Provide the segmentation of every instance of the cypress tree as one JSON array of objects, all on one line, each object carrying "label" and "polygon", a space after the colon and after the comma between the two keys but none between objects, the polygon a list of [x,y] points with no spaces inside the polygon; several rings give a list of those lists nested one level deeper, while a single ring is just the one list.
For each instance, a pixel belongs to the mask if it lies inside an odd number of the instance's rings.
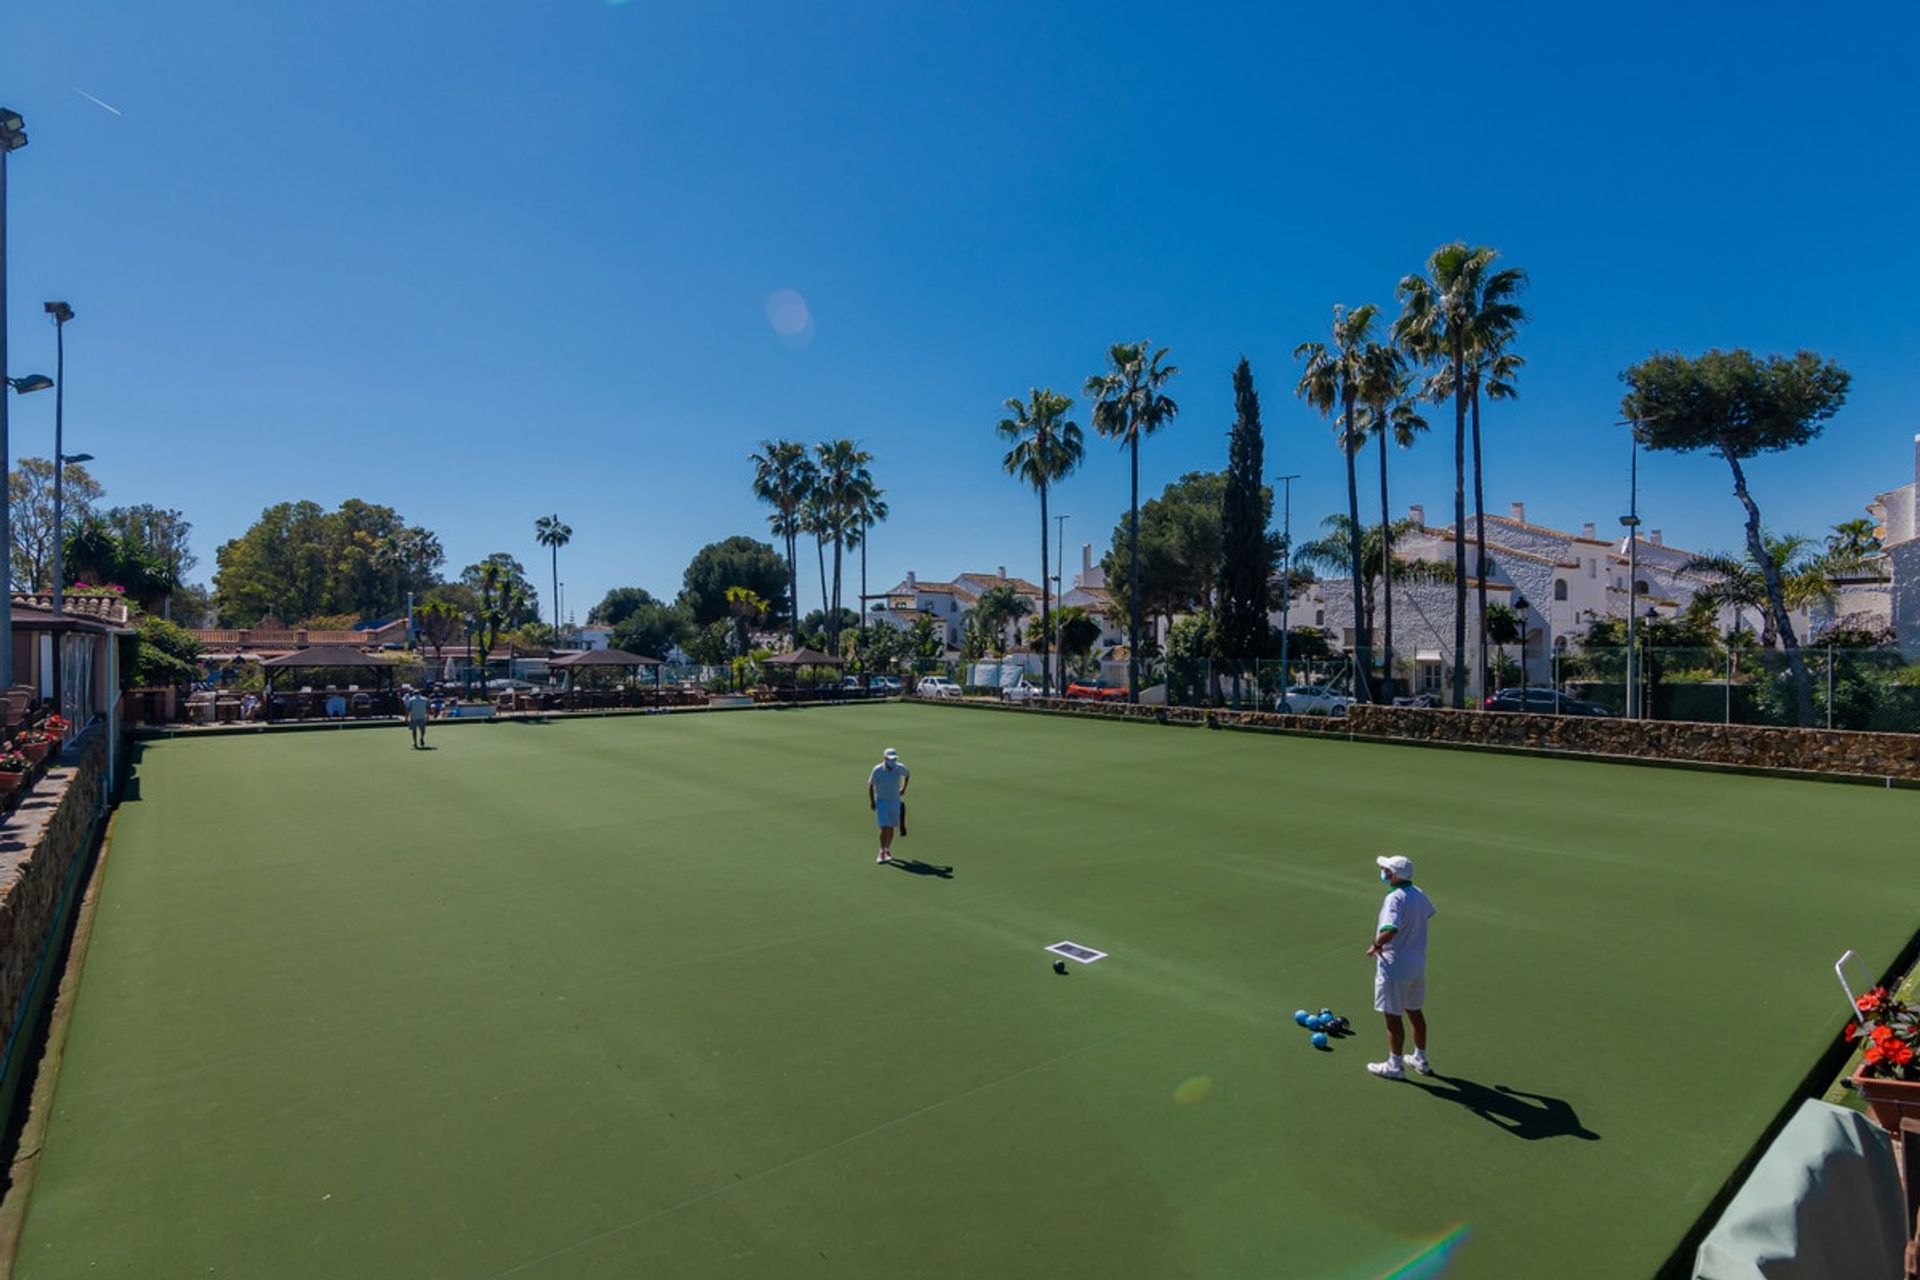
[{"label": "cypress tree", "polygon": [[[1237,416],[1230,433],[1229,458],[1222,504],[1222,554],[1215,592],[1214,650],[1217,657],[1239,664],[1260,658],[1268,637],[1268,583],[1274,568],[1275,546],[1267,531],[1272,498],[1263,485],[1263,440],[1258,399],[1248,361],[1243,355],[1233,375]],[[1236,665],[1235,682],[1237,701],[1241,676]]]}]

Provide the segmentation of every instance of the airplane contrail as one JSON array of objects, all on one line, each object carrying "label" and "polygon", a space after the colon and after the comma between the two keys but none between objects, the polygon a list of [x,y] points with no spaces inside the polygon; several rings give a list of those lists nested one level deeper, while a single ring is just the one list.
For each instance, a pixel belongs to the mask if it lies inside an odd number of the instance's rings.
[{"label": "airplane contrail", "polygon": [[75,86],[70,86],[76,93],[118,117],[123,116],[123,112],[91,94],[84,91]]}]

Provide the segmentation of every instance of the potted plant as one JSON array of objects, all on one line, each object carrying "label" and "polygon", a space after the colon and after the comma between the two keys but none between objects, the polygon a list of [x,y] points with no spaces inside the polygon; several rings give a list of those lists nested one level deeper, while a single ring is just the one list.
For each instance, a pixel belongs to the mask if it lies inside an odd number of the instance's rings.
[{"label": "potted plant", "polygon": [[15,747],[32,764],[37,764],[43,761],[59,740],[46,732],[34,730],[24,730],[15,737]]},{"label": "potted plant", "polygon": [[30,760],[10,743],[0,750],[0,795],[10,794],[21,786],[30,767]]},{"label": "potted plant", "polygon": [[1902,1118],[1920,1119],[1920,1015],[1906,1003],[1895,998],[1885,987],[1876,987],[1855,999],[1859,1020],[1848,1025],[1844,1034],[1848,1042],[1862,1044],[1862,1062],[1850,1081],[1865,1102],[1878,1125],[1897,1136]]}]

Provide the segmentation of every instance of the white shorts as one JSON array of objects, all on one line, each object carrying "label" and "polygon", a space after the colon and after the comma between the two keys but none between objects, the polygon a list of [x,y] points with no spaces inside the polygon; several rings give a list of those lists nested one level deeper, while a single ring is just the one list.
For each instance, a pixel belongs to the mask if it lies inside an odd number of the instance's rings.
[{"label": "white shorts", "polygon": [[1422,1009],[1424,1001],[1424,976],[1397,981],[1388,979],[1383,975],[1376,973],[1374,1007],[1377,1012],[1397,1015]]}]

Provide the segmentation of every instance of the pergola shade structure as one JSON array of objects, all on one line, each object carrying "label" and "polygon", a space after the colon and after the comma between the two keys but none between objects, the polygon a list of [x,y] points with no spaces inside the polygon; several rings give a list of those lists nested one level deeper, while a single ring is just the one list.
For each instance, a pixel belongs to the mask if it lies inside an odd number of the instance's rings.
[{"label": "pergola shade structure", "polygon": [[356,649],[334,646],[319,646],[263,660],[260,665],[266,677],[265,714],[272,719],[276,708],[274,683],[281,673],[295,670],[329,673],[372,673],[375,693],[382,695],[382,702],[391,701],[394,665],[379,656],[367,654]]},{"label": "pergola shade structure", "polygon": [[589,650],[552,659],[548,663],[549,671],[561,671],[566,677],[568,690],[573,690],[573,672],[615,669],[624,670],[635,677],[641,669],[652,667],[654,671],[653,690],[653,701],[656,706],[660,703],[660,671],[664,664],[661,659],[610,648]]},{"label": "pergola shade structure", "polygon": [[841,667],[846,665],[845,659],[806,647],[796,649],[769,657],[763,661],[762,666],[784,667],[796,669],[805,666]]}]

